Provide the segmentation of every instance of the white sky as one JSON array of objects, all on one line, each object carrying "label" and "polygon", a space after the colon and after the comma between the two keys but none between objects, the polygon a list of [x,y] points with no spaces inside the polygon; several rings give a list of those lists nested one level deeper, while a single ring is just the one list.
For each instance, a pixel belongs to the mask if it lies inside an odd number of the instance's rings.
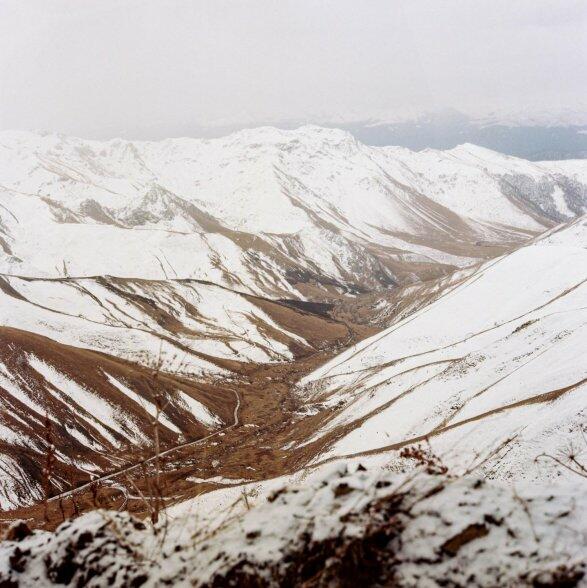
[{"label": "white sky", "polygon": [[43,129],[88,137],[158,138],[188,134],[198,126],[300,119],[309,122],[389,118],[449,107],[476,114],[497,110],[582,108],[587,94],[587,0],[0,0],[0,128]]}]

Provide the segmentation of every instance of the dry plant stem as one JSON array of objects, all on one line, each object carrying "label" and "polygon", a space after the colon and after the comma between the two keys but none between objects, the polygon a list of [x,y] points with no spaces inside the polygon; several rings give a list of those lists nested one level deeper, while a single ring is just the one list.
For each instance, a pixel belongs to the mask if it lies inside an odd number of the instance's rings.
[{"label": "dry plant stem", "polygon": [[570,456],[569,459],[585,474],[587,474],[587,468],[584,467],[574,456]]},{"label": "dry plant stem", "polygon": [[65,522],[66,518],[66,515],[64,507],[63,499],[60,495],[58,502],[62,518],[62,522]]},{"label": "dry plant stem", "polygon": [[144,495],[140,489],[136,484],[131,478],[127,476],[127,480],[129,484],[133,487],[139,496],[146,507],[150,515],[152,521],[152,505],[150,500],[146,497]]},{"label": "dry plant stem", "polygon": [[[577,452],[571,444],[567,454],[564,457],[572,464],[577,467],[576,468],[564,462],[558,457],[545,453],[538,455],[535,459],[536,463],[540,459],[548,459],[553,461],[570,472],[583,478],[587,478],[587,467],[577,459]],[[585,436],[585,432],[583,428],[579,426],[579,430],[586,449],[587,449],[587,437]]]},{"label": "dry plant stem", "polygon": [[538,543],[540,540],[535,529],[534,524],[531,513],[526,500],[519,496],[514,486],[513,491],[515,500],[521,505],[523,510],[527,517],[533,536],[535,542]]},{"label": "dry plant stem", "polygon": [[[540,458],[544,458],[552,460],[564,468],[573,473],[583,478],[587,478],[587,472],[585,471],[576,470],[556,457],[548,454],[543,453],[537,456],[535,460],[539,460]],[[582,470],[586,469],[582,466],[580,466]]]},{"label": "dry plant stem", "polygon": [[75,497],[75,493],[71,493],[71,498],[73,509],[73,518],[76,518],[80,515],[79,510],[77,502]]},{"label": "dry plant stem", "polygon": [[92,495],[92,501],[94,508],[98,508],[99,507],[98,502],[98,486],[97,482],[92,482],[90,486],[90,490]]},{"label": "dry plant stem", "polygon": [[156,397],[156,416],[154,420],[153,427],[155,454],[155,459],[154,463],[155,467],[155,480],[153,486],[154,490],[153,501],[154,499],[153,520],[153,525],[158,522],[160,506],[160,495],[161,491],[160,480],[160,448],[159,425],[159,421],[161,410],[159,394]]},{"label": "dry plant stem", "polygon": [[504,441],[494,449],[488,452],[484,458],[479,461],[475,461],[481,456],[478,454],[476,454],[471,464],[467,467],[463,473],[463,475],[471,475],[476,471],[481,468],[492,458],[500,453],[504,449],[507,447],[518,437],[519,433],[517,433],[510,438],[509,438]]},{"label": "dry plant stem", "polygon": [[248,496],[246,490],[244,490],[243,489],[242,494],[247,510],[250,510],[250,505],[248,500]]},{"label": "dry plant stem", "polygon": [[[46,412],[44,422],[44,429],[46,445],[46,456],[45,465],[43,469],[44,506],[44,518],[46,525],[49,521],[49,500],[51,496],[53,471],[55,459],[55,448],[53,442],[52,424],[48,414]],[[61,503],[60,506],[63,514],[63,508]]]},{"label": "dry plant stem", "polygon": [[146,464],[142,464],[141,469],[142,467],[143,477],[145,482],[146,490],[146,494],[148,501],[148,509],[150,514],[152,526],[154,524],[155,515],[154,511],[154,507],[153,490],[151,480],[151,476],[148,471]]},{"label": "dry plant stem", "polygon": [[153,420],[153,437],[155,457],[154,462],[155,472],[154,481],[150,485],[150,494],[153,507],[151,513],[152,524],[156,525],[159,519],[159,515],[161,508],[161,496],[162,490],[161,485],[160,438],[159,423],[161,415],[167,403],[164,404],[164,400],[159,389],[159,375],[162,363],[162,340],[160,344],[157,362],[152,374],[151,391],[155,402],[156,410],[155,418]]}]

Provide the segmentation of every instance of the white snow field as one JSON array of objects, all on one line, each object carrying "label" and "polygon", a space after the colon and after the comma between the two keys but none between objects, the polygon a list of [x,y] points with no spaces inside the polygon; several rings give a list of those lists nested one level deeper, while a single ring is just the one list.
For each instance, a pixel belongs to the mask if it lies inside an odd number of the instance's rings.
[{"label": "white snow field", "polygon": [[580,442],[587,406],[587,357],[585,350],[587,323],[587,219],[583,217],[518,250],[470,270],[467,278],[447,287],[435,300],[374,336],[350,348],[302,379],[297,391],[307,403],[332,405],[341,402],[345,405],[313,438],[332,434],[330,448],[316,460],[401,447],[409,441],[430,442],[435,451],[453,465],[464,465],[476,456],[495,454],[486,465],[487,472],[496,477],[531,478],[546,473],[536,459],[543,452],[554,456]]}]

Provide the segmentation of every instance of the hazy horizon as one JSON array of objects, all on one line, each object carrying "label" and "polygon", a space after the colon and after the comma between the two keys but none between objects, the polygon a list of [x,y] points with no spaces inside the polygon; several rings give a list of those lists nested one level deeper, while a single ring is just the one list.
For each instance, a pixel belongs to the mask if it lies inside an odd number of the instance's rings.
[{"label": "hazy horizon", "polygon": [[204,128],[236,128],[283,122],[342,124],[370,120],[401,120],[450,108],[478,117],[494,111],[525,114],[585,110],[585,4],[574,1],[521,0],[517,2],[464,1],[393,3],[378,0],[362,3],[340,0],[274,2],[255,0],[243,3],[220,0],[213,2],[174,0],[156,2],[141,0],[85,2],[70,0],[5,0],[0,6],[0,129],[42,130],[98,139],[112,138],[149,139],[191,135]]}]

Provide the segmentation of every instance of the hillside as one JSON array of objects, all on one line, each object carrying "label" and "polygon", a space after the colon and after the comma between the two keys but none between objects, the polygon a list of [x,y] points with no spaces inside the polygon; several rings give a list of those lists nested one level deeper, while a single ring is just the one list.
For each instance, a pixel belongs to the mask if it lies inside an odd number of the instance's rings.
[{"label": "hillside", "polygon": [[533,163],[467,144],[448,151],[412,152],[403,148],[364,146],[345,131],[306,126],[292,132],[268,128],[246,130],[214,140],[171,139],[155,143],[114,140],[102,143],[54,135],[6,132],[0,134],[0,272],[31,277],[85,277],[110,275],[124,278],[205,280],[246,292],[290,298],[318,298],[376,290],[438,276],[507,251],[540,232],[586,211],[586,182],[584,164],[580,161]]},{"label": "hillside", "polygon": [[322,316],[298,310],[286,304],[240,294],[209,284],[175,281],[155,282],[109,278],[61,279],[0,278],[0,404],[0,454],[1,470],[0,503],[3,509],[36,501],[43,496],[43,470],[47,457],[47,436],[56,448],[54,490],[66,490],[99,475],[131,465],[153,454],[154,420],[160,408],[158,433],[162,449],[169,449],[217,433],[233,424],[241,386],[250,383],[247,373],[256,366],[284,364],[336,346],[349,339],[349,327]]},{"label": "hillside", "polygon": [[473,456],[488,457],[484,469],[488,476],[503,478],[535,478],[548,474],[535,459],[541,454],[560,455],[569,445],[580,442],[586,407],[587,371],[584,355],[585,328],[587,324],[587,221],[584,217],[552,231],[517,251],[456,275],[432,293],[407,291],[406,297],[428,296],[428,303],[394,322],[380,333],[353,346],[301,380],[298,392],[307,404],[342,406],[311,440],[327,444],[328,450],[319,454],[318,461],[334,457],[384,453],[390,454],[408,444],[429,440],[435,451],[454,467],[464,467]]}]

